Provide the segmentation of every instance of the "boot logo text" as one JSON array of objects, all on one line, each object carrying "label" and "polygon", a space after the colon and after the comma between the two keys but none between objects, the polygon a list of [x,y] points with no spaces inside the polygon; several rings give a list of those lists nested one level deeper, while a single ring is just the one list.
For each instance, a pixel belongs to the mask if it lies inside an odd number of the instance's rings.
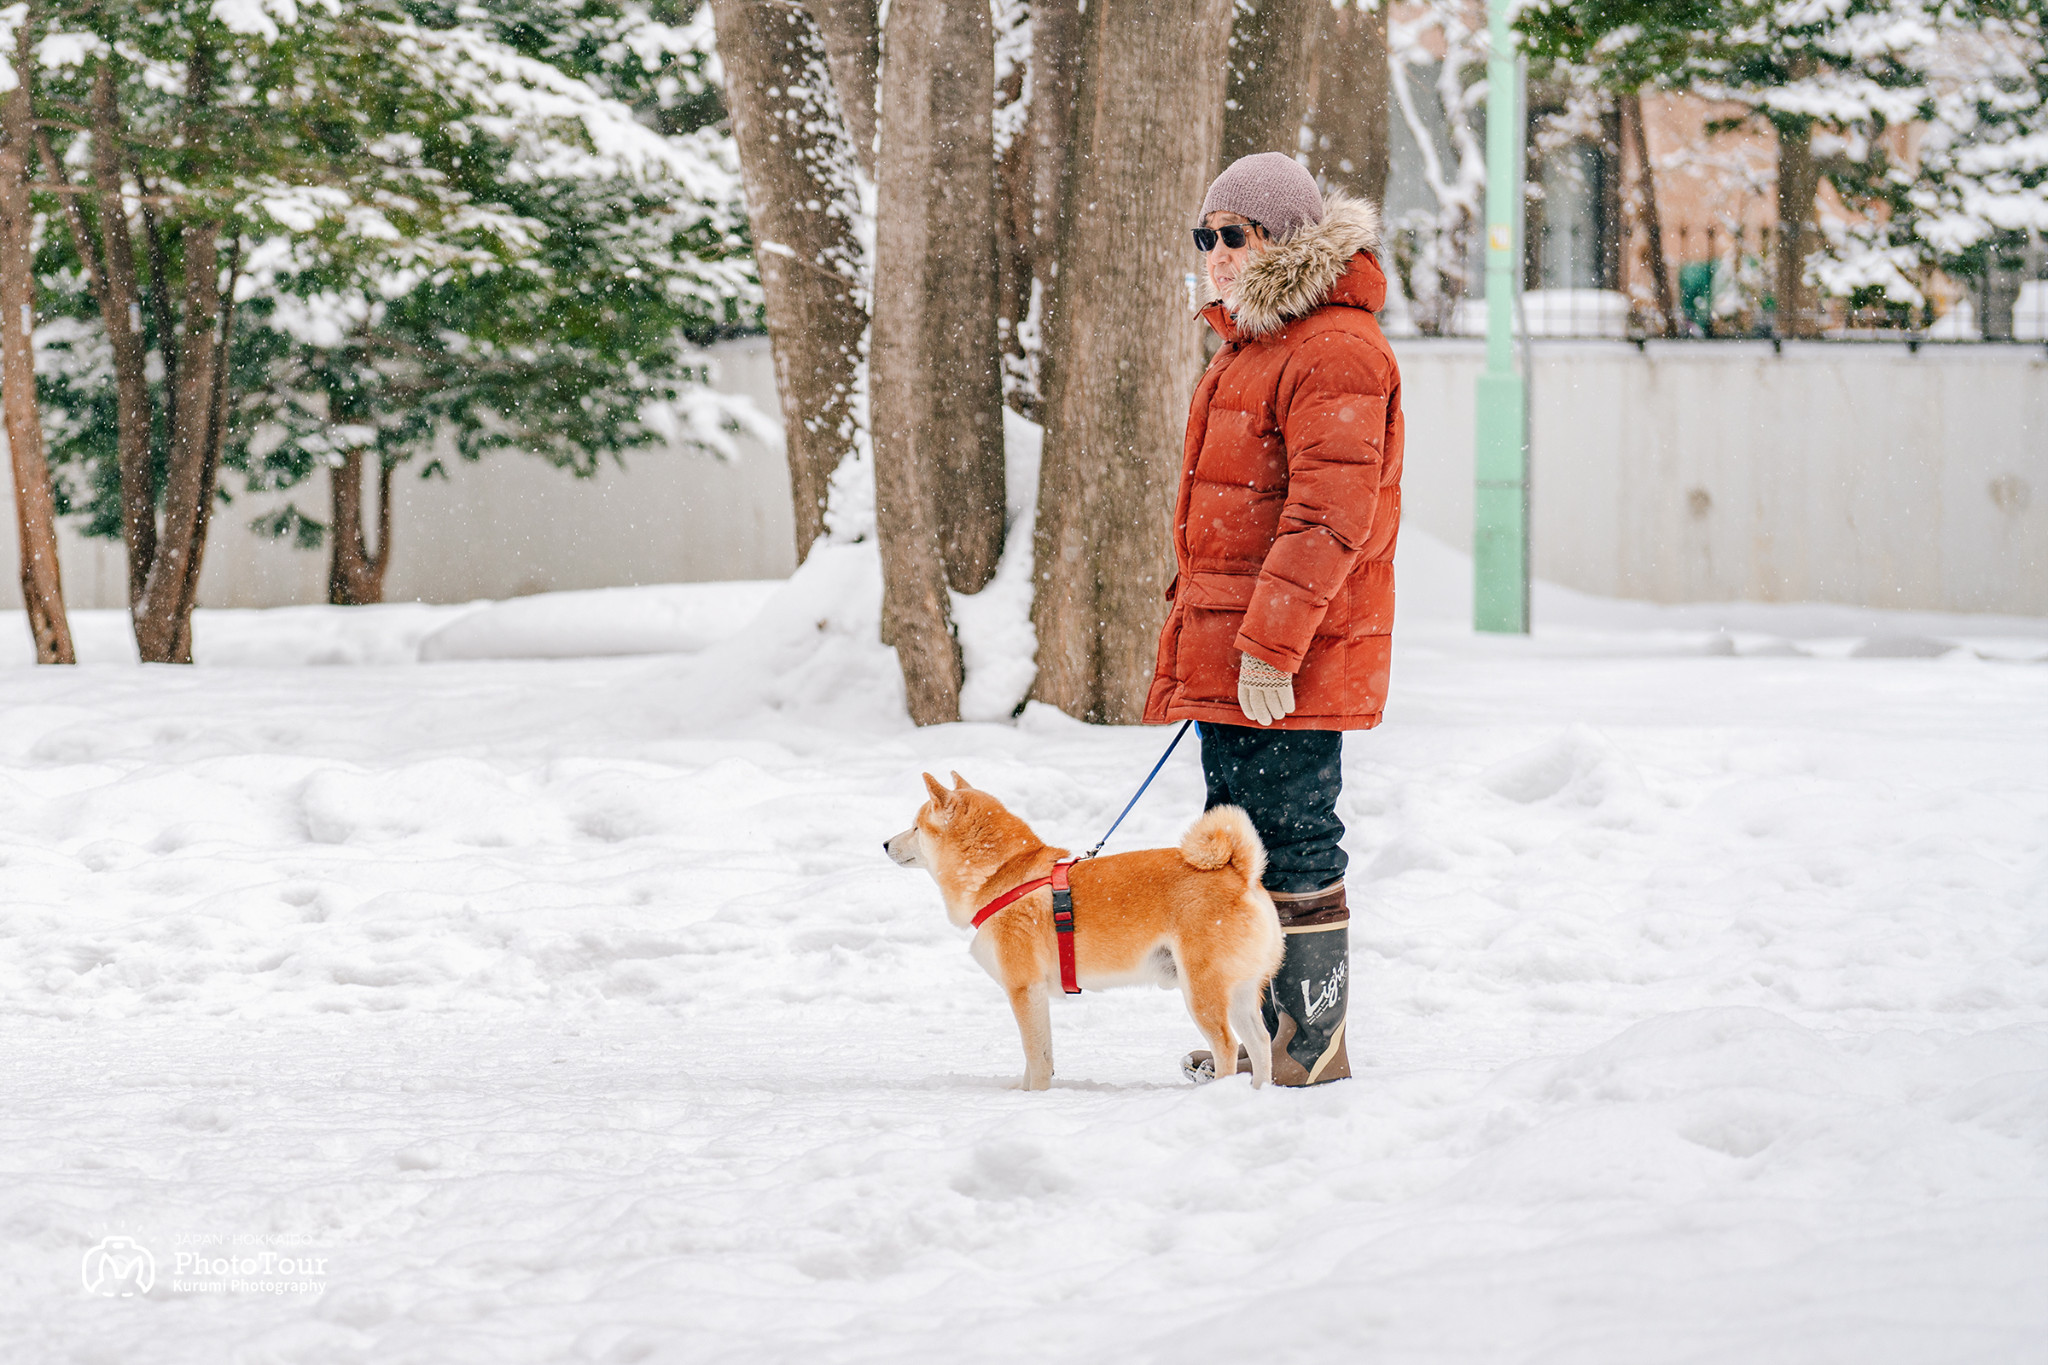
[{"label": "boot logo text", "polygon": [[1304,1001],[1304,1023],[1313,1023],[1328,1009],[1339,1002],[1342,990],[1348,971],[1348,962],[1340,962],[1325,983],[1321,992],[1312,992],[1310,983],[1304,982],[1301,987]]}]

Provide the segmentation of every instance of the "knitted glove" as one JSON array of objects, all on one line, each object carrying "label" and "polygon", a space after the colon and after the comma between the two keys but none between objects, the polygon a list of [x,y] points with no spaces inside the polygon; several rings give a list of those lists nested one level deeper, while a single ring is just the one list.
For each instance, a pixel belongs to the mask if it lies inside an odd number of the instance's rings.
[{"label": "knitted glove", "polygon": [[1273,667],[1251,653],[1244,653],[1241,659],[1238,693],[1241,709],[1247,718],[1264,727],[1291,713],[1296,706],[1291,675]]}]

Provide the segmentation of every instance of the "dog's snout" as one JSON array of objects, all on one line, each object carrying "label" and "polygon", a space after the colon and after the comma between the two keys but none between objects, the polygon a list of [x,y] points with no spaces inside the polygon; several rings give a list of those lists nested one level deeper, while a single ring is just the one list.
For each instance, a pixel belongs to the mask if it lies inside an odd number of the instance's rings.
[{"label": "dog's snout", "polygon": [[925,866],[915,826],[883,841],[884,852],[901,867],[921,867]]}]

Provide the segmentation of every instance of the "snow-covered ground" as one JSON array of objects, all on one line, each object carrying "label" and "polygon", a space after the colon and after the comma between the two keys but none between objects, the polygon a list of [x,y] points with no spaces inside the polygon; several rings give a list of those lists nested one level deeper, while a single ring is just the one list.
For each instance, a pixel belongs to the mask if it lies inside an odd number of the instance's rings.
[{"label": "snow-covered ground", "polygon": [[[1063,843],[1092,843],[1160,750],[1164,732],[1089,728],[1037,707],[1017,721],[913,730],[874,627],[874,561],[862,547],[824,550],[788,585],[649,589],[489,607],[202,613],[194,670],[129,665],[118,616],[80,620],[80,669],[0,668],[0,1358],[36,1363],[1226,1361],[1726,1363],[2040,1362],[2048,1336],[2048,642],[2048,622],[1916,618],[1824,608],[1650,608],[1542,591],[1533,639],[1477,638],[1463,627],[1463,561],[1414,534],[1405,539],[1394,698],[1385,727],[1348,740],[1345,800],[1354,912],[1353,1081],[1306,1092],[1184,1085],[1175,1059],[1198,1040],[1173,994],[1124,991],[1055,1004],[1056,1088],[1021,1094],[1015,1027],[925,881],[881,854],[921,798],[920,770],[960,769]],[[1117,840],[1125,848],[1173,841],[1201,802],[1196,756],[1184,747]],[[103,1298],[123,1267],[87,1253],[113,1235],[154,1254],[150,1292]],[[259,1260],[266,1251],[309,1264],[288,1273],[179,1274],[179,1255]],[[677,653],[595,658],[500,657],[619,652],[640,638]]]}]

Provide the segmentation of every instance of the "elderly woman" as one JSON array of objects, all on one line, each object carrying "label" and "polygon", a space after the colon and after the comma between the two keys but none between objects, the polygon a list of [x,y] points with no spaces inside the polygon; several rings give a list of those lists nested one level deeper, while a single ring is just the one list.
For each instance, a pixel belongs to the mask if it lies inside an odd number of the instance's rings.
[{"label": "elderly woman", "polygon": [[[1374,317],[1386,300],[1377,211],[1371,205],[1321,193],[1311,175],[1285,154],[1262,153],[1237,160],[1212,183],[1194,236],[1217,298],[1201,314],[1223,342],[1192,398],[1173,531],[1177,571],[1145,717],[1152,724],[1193,717],[1199,725],[1208,805],[1236,804],[1248,812],[1268,851],[1265,879],[1286,931],[1286,958],[1264,1002],[1277,1083],[1308,1086],[1350,1075],[1345,1043],[1348,953],[1340,793],[1342,732],[1379,724],[1388,690],[1403,431],[1396,360]],[[1192,1079],[1214,1075],[1209,1053],[1192,1053],[1183,1064]]]}]

